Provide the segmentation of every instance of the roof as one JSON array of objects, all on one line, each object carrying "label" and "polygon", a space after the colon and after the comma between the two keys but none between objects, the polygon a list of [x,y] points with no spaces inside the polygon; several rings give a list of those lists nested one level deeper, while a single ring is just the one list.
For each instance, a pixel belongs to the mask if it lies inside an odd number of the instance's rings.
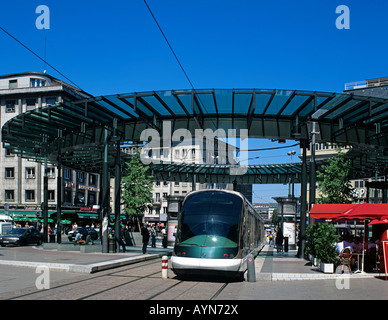
[{"label": "roof", "polygon": [[84,95],[89,98],[93,98],[93,95],[90,94],[86,92],[81,89],[61,80],[50,75],[46,73],[44,73],[31,71],[29,72],[24,72],[14,73],[10,74],[0,75],[0,79],[13,78],[27,76],[36,76],[45,77],[50,79],[64,86],[72,89],[73,90],[83,94]]},{"label": "roof", "polygon": [[[102,162],[103,128],[107,128],[112,139],[110,161],[115,158],[114,141],[142,141],[142,134],[146,128],[151,129],[162,137],[168,134],[182,128],[195,137],[196,130],[215,130],[221,127],[227,134],[234,129],[237,138],[242,137],[247,132],[249,137],[276,139],[309,140],[311,133],[311,121],[317,122],[317,142],[331,142],[353,146],[346,156],[351,159],[355,176],[360,178],[374,176],[376,169],[384,173],[388,160],[388,140],[386,135],[388,127],[388,100],[351,94],[343,94],[312,91],[268,89],[205,89],[197,90],[185,89],[178,90],[152,91],[110,95],[68,103],[63,103],[28,111],[13,118],[2,127],[2,137],[4,145],[23,157],[42,161],[47,157],[49,162],[56,162],[60,140],[63,155],[66,159],[64,165],[94,172],[102,172]],[[250,176],[247,181],[259,181],[260,175],[272,175],[267,181],[281,181],[277,177],[285,170],[298,169],[298,164],[279,166],[271,171],[266,167],[259,170],[253,166],[247,171]],[[153,170],[164,177],[166,171],[177,172],[176,176],[189,175],[195,166],[189,165],[184,166],[176,164],[174,169],[171,163],[155,165]],[[216,176],[223,170],[220,166],[211,168],[199,164],[195,170]],[[294,172],[292,178],[296,181],[301,178],[299,172]]]}]

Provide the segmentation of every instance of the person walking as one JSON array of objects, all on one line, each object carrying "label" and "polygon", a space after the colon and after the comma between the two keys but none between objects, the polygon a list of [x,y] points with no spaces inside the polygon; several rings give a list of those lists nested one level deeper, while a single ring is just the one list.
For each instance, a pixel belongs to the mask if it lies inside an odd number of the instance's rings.
[{"label": "person walking", "polygon": [[152,248],[156,248],[156,232],[154,224],[151,228],[151,246]]},{"label": "person walking", "polygon": [[149,232],[146,226],[143,225],[141,229],[142,240],[143,244],[143,249],[142,247],[143,254],[146,254],[147,252],[147,247],[149,240],[150,237]]},{"label": "person walking", "polygon": [[282,252],[283,250],[283,239],[284,241],[283,233],[281,228],[278,228],[276,235],[276,241],[275,239],[277,250],[277,252]]},{"label": "person walking", "polygon": [[126,243],[125,239],[126,235],[126,231],[127,231],[124,224],[122,224],[121,227],[119,236],[118,241],[119,245],[121,246],[124,253],[126,252]]}]

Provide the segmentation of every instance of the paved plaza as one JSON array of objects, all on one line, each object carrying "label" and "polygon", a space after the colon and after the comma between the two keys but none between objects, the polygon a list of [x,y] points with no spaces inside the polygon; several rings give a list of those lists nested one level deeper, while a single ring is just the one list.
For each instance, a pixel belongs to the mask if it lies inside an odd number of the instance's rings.
[{"label": "paved plaza", "polygon": [[[324,274],[311,265],[310,261],[297,258],[295,250],[279,254],[267,245],[255,260],[256,282],[244,281],[228,282],[217,295],[211,296],[217,300],[324,300],[361,300],[368,299],[375,300],[388,298],[388,283],[383,274],[373,273],[333,274]],[[35,280],[38,276],[35,272],[37,265],[45,265],[50,267],[50,280],[55,288],[55,283],[63,285],[69,282],[106,276],[107,272],[118,272],[145,262],[150,263],[154,262],[156,273],[149,278],[150,284],[161,281],[159,274],[160,263],[162,255],[171,254],[172,248],[165,249],[161,248],[149,249],[149,254],[143,255],[139,247],[128,247],[129,252],[117,254],[87,253],[45,250],[40,247],[26,246],[28,247],[12,247],[0,248],[0,299],[9,299],[24,292],[36,291]],[[184,295],[177,295],[172,299],[196,299],[201,296],[199,288],[209,286],[213,281],[208,279],[200,282],[196,286],[193,282],[177,280],[172,270],[168,270],[168,280],[164,280],[166,288],[177,286],[174,290],[186,285],[192,289],[186,290]],[[115,298],[115,291],[110,289],[109,295],[104,296],[104,290],[99,294],[100,299]],[[168,289],[171,295],[165,294],[158,294],[158,300],[173,295],[173,289]],[[130,276],[134,273],[130,270],[125,272]],[[142,281],[146,281],[147,277],[142,276]],[[123,296],[117,295],[118,300]],[[134,285],[132,290],[137,290]],[[137,298],[142,299],[140,294]]]}]

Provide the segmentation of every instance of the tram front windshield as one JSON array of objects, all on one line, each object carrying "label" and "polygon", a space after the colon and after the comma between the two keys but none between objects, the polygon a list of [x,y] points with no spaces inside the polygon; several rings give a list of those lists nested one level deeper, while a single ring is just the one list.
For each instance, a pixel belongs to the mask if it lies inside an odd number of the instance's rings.
[{"label": "tram front windshield", "polygon": [[179,229],[177,235],[177,245],[210,246],[236,247],[238,245],[239,223],[242,210],[242,199],[238,196],[229,193],[217,191],[203,192],[195,193],[187,198],[181,212],[179,224]]}]

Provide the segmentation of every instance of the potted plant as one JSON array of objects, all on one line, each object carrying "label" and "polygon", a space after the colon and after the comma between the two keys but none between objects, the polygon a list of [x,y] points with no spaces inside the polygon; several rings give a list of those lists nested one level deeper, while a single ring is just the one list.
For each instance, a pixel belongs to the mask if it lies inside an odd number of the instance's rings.
[{"label": "potted plant", "polygon": [[314,225],[309,224],[306,229],[306,237],[305,250],[304,255],[311,261],[314,266],[316,265],[315,260],[316,262],[314,247],[314,228],[315,230],[317,226],[316,224]]},{"label": "potted plant", "polygon": [[323,272],[328,273],[334,273],[334,264],[336,263],[338,254],[335,249],[335,245],[338,240],[338,236],[335,228],[332,224],[327,222],[323,222],[318,224],[313,233],[314,250],[316,258],[320,261],[320,267]]}]

